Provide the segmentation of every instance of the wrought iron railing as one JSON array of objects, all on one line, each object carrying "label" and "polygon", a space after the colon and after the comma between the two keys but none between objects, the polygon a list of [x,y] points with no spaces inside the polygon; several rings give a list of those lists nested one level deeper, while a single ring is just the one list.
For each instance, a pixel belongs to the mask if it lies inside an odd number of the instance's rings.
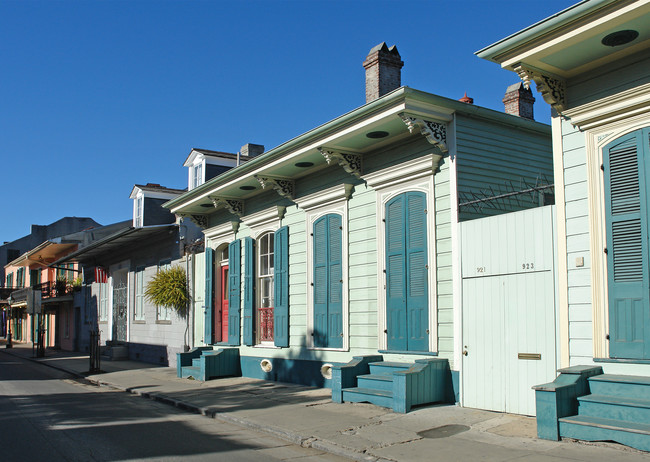
[{"label": "wrought iron railing", "polygon": [[73,293],[73,285],[64,279],[60,279],[56,281],[48,281],[32,286],[36,290],[40,290],[42,299],[52,298],[59,297]]}]

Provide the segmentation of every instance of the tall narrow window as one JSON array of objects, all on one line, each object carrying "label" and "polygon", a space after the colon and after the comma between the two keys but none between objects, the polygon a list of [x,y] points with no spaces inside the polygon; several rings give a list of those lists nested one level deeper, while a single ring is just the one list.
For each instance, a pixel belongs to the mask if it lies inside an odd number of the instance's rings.
[{"label": "tall narrow window", "polygon": [[109,290],[108,283],[101,283],[99,291],[99,322],[107,322],[108,318],[108,310]]},{"label": "tall narrow window", "polygon": [[144,268],[145,267],[141,266],[136,268],[135,275],[135,299],[134,320],[139,321],[145,321],[144,308]]},{"label": "tall narrow window", "polygon": [[143,196],[138,196],[136,199],[136,207],[134,221],[134,225],[135,227],[139,227],[143,226]]},{"label": "tall narrow window", "polygon": [[274,233],[266,233],[258,241],[257,283],[258,291],[257,309],[258,313],[256,321],[258,336],[260,342],[272,342],[274,333],[273,327],[274,285]]},{"label": "tall narrow window", "polygon": [[[171,321],[171,308],[163,306],[157,306],[157,321]],[[158,269],[160,271],[171,269],[171,259],[162,260],[159,264]]]},{"label": "tall narrow window", "polygon": [[196,164],[198,165],[194,165],[193,169],[192,188],[193,189],[199,186],[203,183],[202,168],[202,164]]}]

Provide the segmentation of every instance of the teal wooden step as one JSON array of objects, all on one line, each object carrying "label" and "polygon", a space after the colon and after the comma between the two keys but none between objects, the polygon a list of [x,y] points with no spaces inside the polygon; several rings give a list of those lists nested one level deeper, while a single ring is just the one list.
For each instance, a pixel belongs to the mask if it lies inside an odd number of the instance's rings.
[{"label": "teal wooden step", "polygon": [[393,387],[393,379],[392,375],[387,374],[373,375],[375,374],[357,375],[357,381],[358,387],[363,388],[375,389],[382,390],[391,391],[392,393]]},{"label": "teal wooden step", "polygon": [[607,395],[599,395],[592,394],[578,397],[579,406],[578,411],[579,415],[586,416],[590,416],[650,424],[650,399],[643,399],[622,397]]},{"label": "teal wooden step", "polygon": [[181,378],[186,378],[191,376],[192,377],[196,379],[200,376],[200,367],[190,366],[185,366],[181,368]]},{"label": "teal wooden step", "polygon": [[201,359],[199,358],[193,358],[192,361],[192,366],[195,367],[200,367]]},{"label": "teal wooden step", "polygon": [[642,423],[626,421],[590,416],[577,415],[559,419],[559,428],[560,436],[589,441],[614,441],[644,451],[650,451],[650,425]]},{"label": "teal wooden step", "polygon": [[352,402],[368,402],[383,407],[391,408],[393,404],[393,396],[391,391],[356,387],[343,389],[343,401]]},{"label": "teal wooden step", "polygon": [[608,395],[622,397],[636,398],[641,397],[650,397],[650,377],[622,375],[603,374],[593,376],[588,379],[591,394],[604,395]]},{"label": "teal wooden step", "polygon": [[404,371],[409,369],[414,364],[395,362],[389,362],[384,361],[380,362],[374,362],[369,364],[370,373],[374,375],[389,374],[398,371]]}]

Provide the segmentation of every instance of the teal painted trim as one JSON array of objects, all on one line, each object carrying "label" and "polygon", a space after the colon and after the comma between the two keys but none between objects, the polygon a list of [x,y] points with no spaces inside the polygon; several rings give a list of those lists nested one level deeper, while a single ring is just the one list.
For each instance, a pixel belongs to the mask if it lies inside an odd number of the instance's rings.
[{"label": "teal painted trim", "polygon": [[274,345],[280,347],[289,347],[289,330],[290,326],[289,319],[289,227],[285,226],[276,231],[274,237],[274,334]]},{"label": "teal painted trim", "polygon": [[342,365],[336,365],[332,367],[332,399],[334,402],[343,403],[343,388],[357,387],[357,376],[364,374],[368,374],[370,370],[369,363],[383,360],[383,356],[379,355],[373,355],[369,356],[355,356],[349,363]]},{"label": "teal painted trim", "polygon": [[[290,383],[295,383],[314,387],[329,388],[332,386],[332,379],[326,379],[321,373],[321,367],[326,363],[318,359],[308,360],[296,359],[255,357],[247,356],[241,356],[240,360],[242,376],[257,379]],[[271,372],[266,372],[261,369],[260,362],[264,359],[270,359],[272,367]],[[340,363],[331,363],[336,367]]]},{"label": "teal painted trim", "polygon": [[593,358],[593,362],[612,363],[619,363],[640,364],[650,364],[650,359],[629,359],[609,358]]},{"label": "teal painted trim", "polygon": [[206,381],[214,378],[228,376],[241,376],[241,371],[238,348],[219,348],[221,349],[203,352],[200,358],[200,367],[199,380]]},{"label": "teal painted trim", "polygon": [[430,403],[446,401],[449,395],[447,386],[450,381],[450,369],[448,360],[439,358],[416,360],[414,365],[405,371],[397,371],[393,373],[393,410],[397,413],[408,413],[413,406]]},{"label": "teal painted trim", "polygon": [[650,425],[634,422],[628,422],[624,423],[618,420],[594,417],[576,416],[577,417],[562,419],[560,421],[560,429],[562,437],[567,437],[589,441],[615,441],[628,446],[644,451],[650,451]]},{"label": "teal painted trim", "polygon": [[213,249],[207,246],[206,245],[205,252],[205,307],[204,330],[204,344],[211,344],[213,341],[212,329],[213,323],[214,297],[214,265],[215,253]]},{"label": "teal painted trim", "polygon": [[209,350],[213,347],[203,346],[194,348],[187,352],[177,353],[177,377],[182,378],[182,367],[192,366],[192,360],[200,357],[203,351]]},{"label": "teal painted trim", "polygon": [[535,391],[536,405],[537,432],[539,438],[558,441],[560,436],[559,429],[559,419],[565,417],[578,414],[578,397],[589,393],[588,378],[595,375],[600,375],[604,372],[600,366],[593,367],[589,366],[577,366],[558,370],[560,374],[553,382],[532,387]]},{"label": "teal painted trim", "polygon": [[229,301],[228,324],[228,344],[233,345],[240,345],[241,305],[241,240],[235,240],[229,244]]},{"label": "teal painted trim", "polygon": [[254,271],[255,259],[254,240],[247,236],[244,240],[244,257],[245,261],[244,268],[244,289],[243,312],[243,344],[251,346],[254,342],[254,329],[253,325],[254,321],[253,317],[255,286],[255,269]]},{"label": "teal painted trim", "polygon": [[432,356],[436,356],[436,357],[440,354],[437,352],[426,352],[410,351],[406,351],[384,350],[378,350],[379,353],[386,354],[394,354],[411,355]]}]

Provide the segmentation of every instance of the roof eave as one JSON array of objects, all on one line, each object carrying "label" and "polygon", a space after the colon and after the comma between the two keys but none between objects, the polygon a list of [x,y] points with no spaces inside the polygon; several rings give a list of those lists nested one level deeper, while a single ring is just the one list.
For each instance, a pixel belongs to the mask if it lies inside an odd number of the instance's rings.
[{"label": "roof eave", "polygon": [[553,15],[504,38],[482,49],[475,52],[478,57],[490,61],[500,64],[504,61],[503,56],[524,45],[551,33],[553,31],[577,19],[619,0],[584,0]]}]

